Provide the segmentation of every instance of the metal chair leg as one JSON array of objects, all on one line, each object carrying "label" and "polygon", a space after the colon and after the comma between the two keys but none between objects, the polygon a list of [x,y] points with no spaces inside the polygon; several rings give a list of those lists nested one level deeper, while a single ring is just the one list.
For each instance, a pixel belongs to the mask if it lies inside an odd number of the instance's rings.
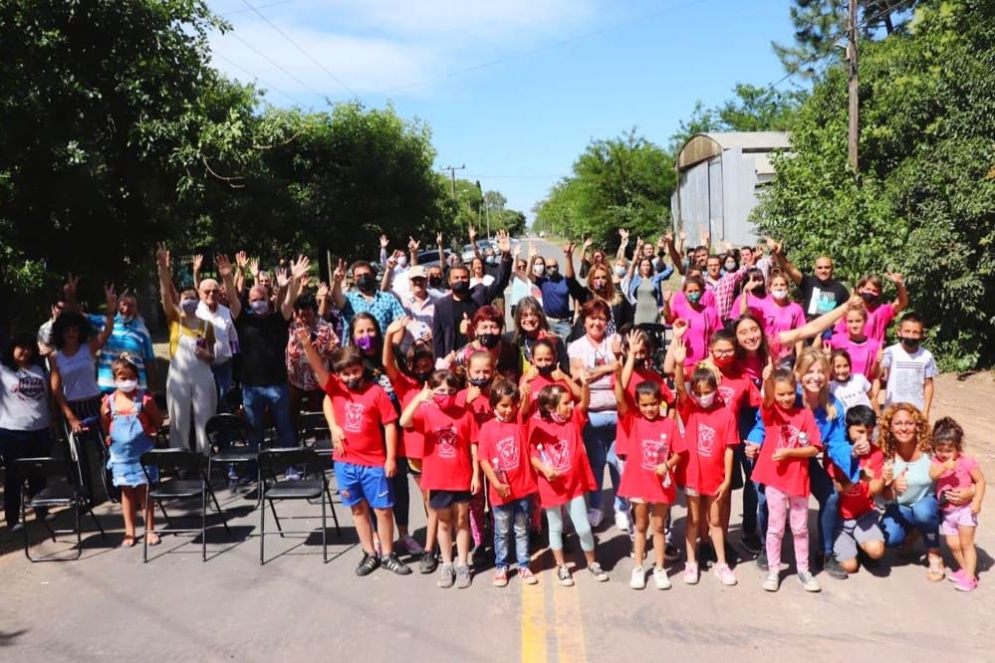
[{"label": "metal chair leg", "polygon": [[275,510],[274,500],[268,500],[270,508],[273,514],[274,520],[280,534],[281,538],[285,538],[278,516]]},{"label": "metal chair leg", "polygon": [[325,487],[325,494],[328,498],[328,502],[331,510],[336,529],[336,535],[341,537],[341,531],[337,514],[328,484],[326,482]]},{"label": "metal chair leg", "polygon": [[327,555],[327,529],[326,506],[324,498],[326,494],[322,493],[322,533],[323,555],[323,563],[327,564],[328,560]]},{"label": "metal chair leg", "polygon": [[206,481],[202,485],[202,525],[201,529],[202,547],[202,562],[206,562],[206,526],[207,504],[207,495],[208,485]]},{"label": "metal chair leg", "polygon": [[[265,508],[259,508],[258,510],[260,514],[260,565],[264,565],[264,553],[265,531]],[[260,486],[260,492],[264,489]]]}]

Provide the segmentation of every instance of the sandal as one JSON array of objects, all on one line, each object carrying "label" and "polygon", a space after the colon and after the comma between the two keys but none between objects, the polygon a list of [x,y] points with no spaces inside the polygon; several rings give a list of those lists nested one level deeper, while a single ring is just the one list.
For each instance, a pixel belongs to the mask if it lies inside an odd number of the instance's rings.
[{"label": "sandal", "polygon": [[927,579],[932,582],[937,582],[942,581],[945,577],[945,567],[941,556],[934,554],[929,554],[928,557],[929,562],[927,574]]},{"label": "sandal", "polygon": [[149,532],[147,535],[147,542],[149,546],[155,546],[161,544],[161,539],[157,533],[153,532]]},{"label": "sandal", "polygon": [[130,548],[135,546],[136,542],[134,535],[125,535],[121,543],[121,547]]}]

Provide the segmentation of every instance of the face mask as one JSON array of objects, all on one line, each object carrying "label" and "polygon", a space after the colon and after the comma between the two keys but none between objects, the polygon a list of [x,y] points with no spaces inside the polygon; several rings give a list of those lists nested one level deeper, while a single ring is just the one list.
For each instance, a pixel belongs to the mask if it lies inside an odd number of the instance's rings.
[{"label": "face mask", "polygon": [[607,279],[603,278],[598,278],[593,280],[593,286],[594,290],[599,291],[604,290],[607,286]]},{"label": "face mask", "polygon": [[430,288],[437,289],[441,289],[443,285],[442,277],[437,276],[430,276],[428,279],[428,284]]},{"label": "face mask", "polygon": [[500,335],[492,333],[486,333],[477,335],[476,337],[480,345],[488,349],[492,349],[497,346],[500,341]]},{"label": "face mask", "polygon": [[494,415],[496,420],[501,423],[506,423],[510,422],[514,420],[514,415],[507,418],[503,417],[495,411]]},{"label": "face mask", "polygon": [[198,300],[192,299],[185,299],[181,301],[180,306],[181,310],[187,315],[191,315],[195,313],[197,309],[198,305]]},{"label": "face mask", "polygon": [[905,337],[900,337],[898,340],[906,349],[911,350],[916,350],[919,346],[921,342],[921,339],[917,339]]},{"label": "face mask", "polygon": [[137,389],[138,385],[138,380],[116,380],[115,385],[116,389],[124,393],[129,393],[133,392]]},{"label": "face mask", "polygon": [[539,375],[546,377],[550,377],[555,372],[556,366],[552,364],[545,366],[537,366],[536,368]]},{"label": "face mask", "polygon": [[496,263],[496,257],[494,256],[489,256],[486,258],[486,262],[491,265],[497,264]]},{"label": "face mask", "polygon": [[357,391],[362,385],[363,381],[361,377],[356,378],[344,381],[345,386],[352,391]]},{"label": "face mask", "polygon": [[371,336],[365,336],[363,337],[355,338],[354,341],[356,347],[362,351],[369,351],[374,348],[375,337]]},{"label": "face mask", "polygon": [[262,316],[268,314],[270,310],[269,302],[265,300],[255,300],[250,303],[250,308],[252,313],[258,316]]},{"label": "face mask", "polygon": [[469,292],[469,285],[468,281],[457,281],[452,283],[451,287],[454,294],[462,296]]},{"label": "face mask", "polygon": [[876,303],[879,299],[879,295],[869,292],[861,292],[860,295],[865,303],[872,304]]},{"label": "face mask", "polygon": [[645,368],[646,364],[646,358],[636,358],[634,361],[634,367],[637,369],[641,369]]},{"label": "face mask", "polygon": [[772,290],[771,293],[774,299],[781,300],[785,299],[787,296],[787,291],[778,289],[779,290]]},{"label": "face mask", "polygon": [[721,368],[725,368],[733,364],[735,360],[735,356],[729,356],[725,355],[721,356],[716,356],[712,355],[712,361],[716,367]]},{"label": "face mask", "polygon": [[491,378],[469,378],[468,381],[469,384],[476,387],[482,387],[486,386],[490,382]]},{"label": "face mask", "polygon": [[716,392],[713,391],[706,395],[699,395],[695,394],[694,398],[700,407],[707,409],[707,408],[711,407],[715,399]]},{"label": "face mask", "polygon": [[533,274],[539,277],[543,276],[545,272],[545,265],[538,263],[533,265]]},{"label": "face mask", "polygon": [[433,395],[433,400],[440,409],[447,409],[452,408],[455,403],[455,396],[451,394],[435,393]]},{"label": "face mask", "polygon": [[375,281],[372,274],[363,274],[356,279],[355,282],[358,289],[363,292],[372,292],[375,288]]},{"label": "face mask", "polygon": [[690,293],[686,293],[686,297],[689,302],[694,303],[698,303],[701,298],[701,292],[694,292]]},{"label": "face mask", "polygon": [[425,371],[419,372],[414,374],[415,379],[420,383],[425,384],[431,376],[433,371]]},{"label": "face mask", "polygon": [[552,421],[558,424],[564,424],[569,422],[570,418],[567,416],[562,415],[556,412],[550,412],[549,415]]},{"label": "face mask", "polygon": [[397,260],[397,265],[402,268],[406,267],[408,263],[408,258],[405,256],[400,256]]},{"label": "face mask", "polygon": [[614,267],[614,272],[618,277],[624,277],[627,272],[627,267],[620,265]]},{"label": "face mask", "polygon": [[737,267],[737,263],[733,262],[730,261],[725,263],[724,267],[726,272],[731,272],[736,271]]},{"label": "face mask", "polygon": [[558,271],[558,266],[547,266],[546,271],[547,277],[552,280],[557,280],[561,277]]}]

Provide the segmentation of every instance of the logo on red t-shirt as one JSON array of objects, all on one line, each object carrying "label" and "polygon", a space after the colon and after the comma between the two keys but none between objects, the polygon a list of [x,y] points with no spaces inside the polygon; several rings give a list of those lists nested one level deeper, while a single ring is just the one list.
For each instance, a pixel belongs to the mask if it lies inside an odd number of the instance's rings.
[{"label": "logo on red t-shirt", "polygon": [[561,474],[566,474],[571,470],[572,464],[570,445],[569,440],[564,439],[560,439],[550,446],[549,451],[550,458],[554,470]]},{"label": "logo on red t-shirt", "polygon": [[506,470],[512,470],[518,468],[520,462],[519,451],[519,447],[514,436],[510,436],[499,440],[496,444],[501,469]]},{"label": "logo on red t-shirt", "polygon": [[698,454],[710,457],[712,454],[716,436],[716,432],[713,428],[699,423],[697,441]]},{"label": "logo on red t-shirt", "polygon": [[365,408],[363,404],[354,402],[347,402],[345,405],[345,421],[343,427],[345,431],[361,432],[362,428],[362,420]]},{"label": "logo on red t-shirt", "polygon": [[717,390],[721,400],[726,404],[727,408],[732,409],[733,405],[732,401],[735,394],[735,390],[727,386],[720,385]]},{"label": "logo on red t-shirt", "polygon": [[780,430],[775,449],[790,449],[798,446],[798,437],[801,432],[798,428],[789,424],[781,424],[779,428]]},{"label": "logo on red t-shirt", "polygon": [[454,458],[456,454],[457,431],[454,427],[450,426],[436,430],[437,448],[437,455],[441,458]]},{"label": "logo on red t-shirt", "polygon": [[661,435],[661,439],[642,440],[641,445],[642,454],[641,465],[642,469],[651,471],[655,471],[657,465],[665,462],[669,453],[669,447],[665,435]]}]

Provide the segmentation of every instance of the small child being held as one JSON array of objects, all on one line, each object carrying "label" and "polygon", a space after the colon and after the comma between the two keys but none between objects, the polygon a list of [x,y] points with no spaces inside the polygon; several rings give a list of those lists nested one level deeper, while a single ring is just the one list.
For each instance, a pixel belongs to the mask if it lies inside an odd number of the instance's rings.
[{"label": "small child being held", "polygon": [[884,455],[878,447],[871,444],[871,436],[877,422],[877,418],[872,408],[866,405],[856,405],[847,409],[845,417],[847,439],[853,449],[849,467],[841,468],[826,456],[825,460],[827,472],[834,482],[839,496],[839,508],[842,527],[834,542],[834,553],[842,568],[848,573],[856,573],[859,567],[858,553],[862,552],[871,560],[881,559],[885,552],[885,538],[879,524],[879,517],[874,502],[874,497],[882,493],[884,486],[883,470],[884,464]]},{"label": "small child being held", "polygon": [[502,379],[491,385],[489,399],[495,416],[480,427],[478,454],[482,471],[488,480],[489,488],[488,492],[494,520],[495,573],[493,583],[497,588],[508,585],[508,571],[511,564],[510,546],[513,542],[518,574],[525,584],[535,584],[539,581],[530,569],[529,534],[529,520],[532,498],[537,490],[536,478],[530,462],[525,423],[520,419],[519,393],[514,384]]},{"label": "small child being held", "polygon": [[[937,421],[933,429],[932,439],[933,447],[933,460],[930,470],[930,478],[936,481],[942,517],[939,533],[946,537],[947,544],[960,569],[949,576],[955,583],[955,589],[962,591],[971,591],[977,587],[977,554],[974,541],[981,506],[987,482],[975,458],[963,455],[964,443],[964,431],[956,421],[948,416]],[[973,485],[976,494],[970,503],[959,506],[952,505],[946,499],[946,491],[966,488]]]}]

